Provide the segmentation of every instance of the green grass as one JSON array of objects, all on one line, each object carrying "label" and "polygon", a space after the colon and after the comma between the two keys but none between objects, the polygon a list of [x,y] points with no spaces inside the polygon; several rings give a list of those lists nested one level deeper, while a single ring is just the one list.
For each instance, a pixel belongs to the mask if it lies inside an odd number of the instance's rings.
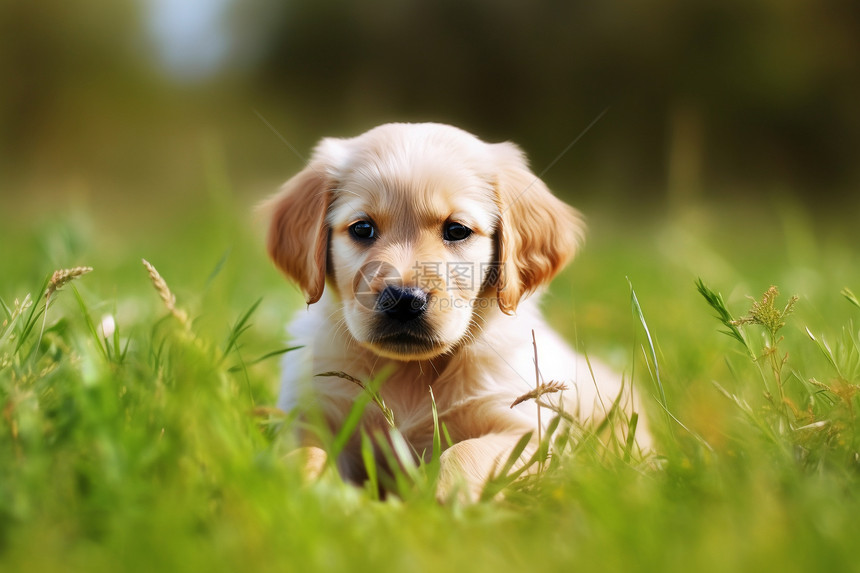
[{"label": "green grass", "polygon": [[[504,499],[465,506],[435,502],[433,463],[403,470],[399,496],[378,502],[373,489],[346,485],[329,472],[316,483],[303,484],[295,463],[283,458],[291,445],[273,411],[285,322],[303,302],[266,260],[255,228],[224,198],[166,217],[145,219],[121,232],[84,212],[0,227],[0,241],[16,248],[2,260],[0,351],[0,571],[363,571],[512,571],[535,570],[628,571],[792,571],[860,570],[854,547],[860,531],[856,386],[860,380],[860,309],[843,288],[860,289],[860,273],[850,241],[835,228],[785,212],[775,221],[728,212],[622,225],[611,212],[593,217],[591,243],[555,284],[545,303],[553,324],[580,349],[609,362],[635,381],[657,440],[660,457],[646,468],[588,435],[568,444],[540,477],[508,486]],[[792,312],[769,326],[736,323],[772,284],[782,291],[775,308],[782,311],[791,294],[800,296]],[[95,268],[52,293],[47,309],[44,294],[52,271],[81,265]],[[152,262],[176,296],[175,312],[168,311],[140,259]],[[103,335],[106,316],[112,317],[117,328]]]}]

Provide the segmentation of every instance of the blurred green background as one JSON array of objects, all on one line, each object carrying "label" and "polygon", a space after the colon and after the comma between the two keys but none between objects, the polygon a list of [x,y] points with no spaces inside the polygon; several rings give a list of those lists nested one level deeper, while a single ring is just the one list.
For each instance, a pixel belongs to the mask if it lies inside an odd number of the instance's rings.
[{"label": "blurred green background", "polygon": [[609,110],[544,176],[554,190],[578,206],[607,206],[630,212],[687,205],[766,203],[789,196],[805,210],[823,218],[855,209],[860,170],[860,4],[852,0],[551,1],[469,0],[416,1],[214,0],[80,0],[76,2],[3,0],[0,4],[0,181],[3,210],[43,213],[75,206],[109,216],[109,223],[157,226],[158,213],[192,206],[206,184],[207,165],[217,164],[235,197],[247,205],[268,193],[299,168],[313,143],[322,136],[353,135],[381,122],[434,120],[453,123],[490,140],[514,140],[526,150],[539,173],[604,110]]}]

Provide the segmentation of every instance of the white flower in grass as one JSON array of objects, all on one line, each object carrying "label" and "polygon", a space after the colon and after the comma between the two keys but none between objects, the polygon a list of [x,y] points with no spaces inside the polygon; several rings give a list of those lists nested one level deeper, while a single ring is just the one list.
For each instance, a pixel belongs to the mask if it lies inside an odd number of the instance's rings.
[{"label": "white flower in grass", "polygon": [[114,317],[109,314],[103,317],[100,324],[100,328],[102,335],[105,339],[112,337],[115,331],[116,327],[116,323]]}]

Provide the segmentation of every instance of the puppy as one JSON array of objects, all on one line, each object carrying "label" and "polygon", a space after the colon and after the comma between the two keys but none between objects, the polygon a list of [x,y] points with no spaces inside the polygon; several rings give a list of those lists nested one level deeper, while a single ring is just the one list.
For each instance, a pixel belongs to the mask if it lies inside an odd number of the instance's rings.
[{"label": "puppy", "polygon": [[[266,206],[271,216],[267,249],[276,266],[301,288],[309,306],[290,326],[291,343],[303,347],[285,356],[278,406],[285,411],[314,412],[337,432],[363,388],[345,377],[317,375],[337,371],[366,382],[385,374],[379,393],[392,414],[395,425],[417,456],[430,454],[433,442],[432,391],[439,417],[454,444],[441,455],[440,499],[455,492],[467,499],[477,499],[485,482],[504,464],[522,436],[538,429],[537,407],[530,401],[511,408],[512,401],[535,387],[533,333],[536,338],[541,379],[569,385],[562,401],[555,395],[540,398],[563,408],[582,422],[599,421],[622,390],[620,377],[598,364],[587,365],[541,318],[535,294],[571,260],[585,230],[579,213],[555,197],[529,169],[521,151],[511,143],[488,144],[458,128],[437,124],[385,124],[352,139],[322,139],[306,168],[289,180]],[[341,453],[336,465],[345,478],[360,481],[366,476],[357,437]],[[370,435],[389,426],[380,409],[370,405],[363,414],[362,426]],[[312,465],[324,463],[325,455],[311,433],[300,437]]]}]

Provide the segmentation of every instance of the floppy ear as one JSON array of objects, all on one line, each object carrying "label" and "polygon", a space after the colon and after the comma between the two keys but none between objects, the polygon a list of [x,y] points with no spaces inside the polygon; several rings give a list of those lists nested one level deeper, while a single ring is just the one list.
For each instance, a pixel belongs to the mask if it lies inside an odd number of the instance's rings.
[{"label": "floppy ear", "polygon": [[280,270],[300,286],[309,305],[320,300],[325,285],[328,230],[325,219],[330,200],[331,184],[324,166],[312,164],[285,183],[277,194],[262,207],[271,214],[267,243],[268,253]]},{"label": "floppy ear", "polygon": [[520,300],[551,280],[573,256],[584,234],[584,223],[580,214],[574,209],[553,196],[544,183],[528,169],[522,152],[513,144],[504,143],[493,146],[499,160],[499,169],[496,184],[501,214],[497,235],[497,256],[500,266],[497,283],[498,303],[501,310],[507,314],[513,314]]}]

